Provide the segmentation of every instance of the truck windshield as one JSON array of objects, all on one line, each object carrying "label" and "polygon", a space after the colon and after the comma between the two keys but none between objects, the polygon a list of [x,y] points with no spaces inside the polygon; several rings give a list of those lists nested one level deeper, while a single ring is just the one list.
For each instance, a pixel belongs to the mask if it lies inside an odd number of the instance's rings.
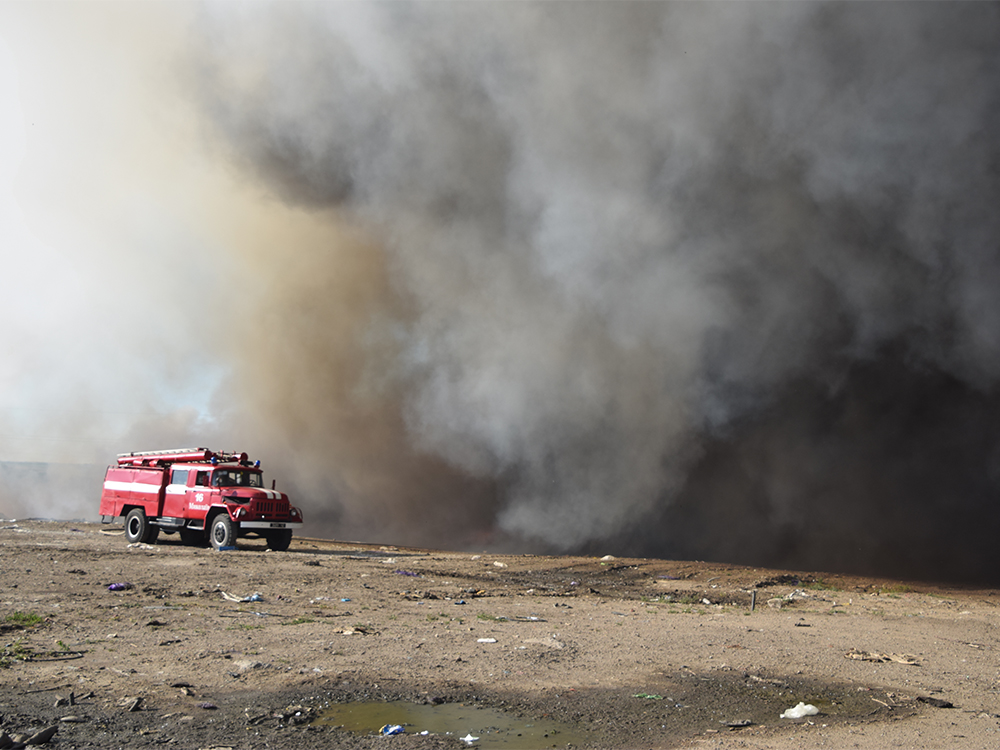
[{"label": "truck windshield", "polygon": [[212,482],[213,486],[226,487],[242,486],[249,487],[263,487],[262,475],[259,472],[223,469],[214,471]]}]

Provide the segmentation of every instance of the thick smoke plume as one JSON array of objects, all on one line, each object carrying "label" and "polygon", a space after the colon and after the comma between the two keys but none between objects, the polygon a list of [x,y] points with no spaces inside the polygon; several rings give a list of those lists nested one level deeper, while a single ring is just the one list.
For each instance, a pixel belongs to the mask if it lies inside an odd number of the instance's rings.
[{"label": "thick smoke plume", "polygon": [[267,331],[236,379],[267,394],[264,415],[283,427],[290,455],[324,456],[331,522],[378,517],[407,539],[428,539],[436,528],[522,548],[627,552],[970,579],[996,578],[1000,470],[997,382],[1000,371],[1000,47],[1000,13],[994,4],[348,3],[206,8],[192,83],[230,158],[283,202],[357,228],[357,241],[303,244],[290,239],[257,265],[277,287],[261,314]]}]

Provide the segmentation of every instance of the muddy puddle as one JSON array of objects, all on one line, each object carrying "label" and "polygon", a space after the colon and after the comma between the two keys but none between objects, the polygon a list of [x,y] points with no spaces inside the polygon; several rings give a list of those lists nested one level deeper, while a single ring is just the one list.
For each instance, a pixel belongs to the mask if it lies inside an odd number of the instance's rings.
[{"label": "muddy puddle", "polygon": [[540,748],[559,748],[583,743],[586,736],[573,728],[548,719],[531,719],[519,718],[497,710],[458,703],[431,705],[416,704],[406,701],[364,702],[333,705],[322,713],[316,723],[359,733],[375,733],[385,726],[401,725],[406,734],[427,733],[452,736],[466,741],[469,746],[486,750],[492,748],[510,750],[536,750]]}]

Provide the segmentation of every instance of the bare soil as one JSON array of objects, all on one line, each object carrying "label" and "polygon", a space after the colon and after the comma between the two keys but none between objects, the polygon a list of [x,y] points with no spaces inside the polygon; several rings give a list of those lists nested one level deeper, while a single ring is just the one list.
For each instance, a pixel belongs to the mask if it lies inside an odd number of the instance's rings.
[{"label": "bare soil", "polygon": [[[155,545],[128,545],[117,528],[76,522],[4,521],[0,528],[0,728],[12,735],[59,725],[52,747],[309,748],[461,748],[466,728],[438,735],[355,733],[313,721],[331,704],[375,700],[465,704],[499,709],[517,718],[554,718],[586,738],[577,747],[610,748],[997,747],[1000,710],[1000,595],[994,590],[944,588],[936,585],[706,563],[656,560],[457,553],[296,538],[288,552],[271,552],[252,540],[226,553],[182,545],[176,536],[162,536]],[[795,720],[778,716],[801,701],[818,706],[819,714]]]}]

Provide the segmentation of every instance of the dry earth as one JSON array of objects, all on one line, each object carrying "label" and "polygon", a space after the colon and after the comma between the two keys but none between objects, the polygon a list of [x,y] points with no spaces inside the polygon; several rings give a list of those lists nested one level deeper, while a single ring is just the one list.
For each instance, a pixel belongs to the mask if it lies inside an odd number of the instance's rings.
[{"label": "dry earth", "polygon": [[[999,592],[714,564],[641,559],[479,555],[297,539],[287,553],[272,553],[250,540],[229,553],[183,546],[168,535],[153,546],[133,546],[101,524],[32,521],[0,522],[0,725],[10,735],[59,726],[51,747],[308,748],[459,748],[473,727],[456,726],[452,734],[377,736],[312,722],[330,705],[369,700],[492,707],[525,724],[543,716],[563,722],[566,732],[578,733],[574,746],[601,748],[996,747],[1000,738]],[[801,701],[816,705],[821,713],[796,721],[778,715]],[[564,747],[569,734],[551,734],[545,745]],[[260,602],[235,602],[225,597],[246,598],[259,592]],[[113,582],[131,587],[110,592]]]}]

